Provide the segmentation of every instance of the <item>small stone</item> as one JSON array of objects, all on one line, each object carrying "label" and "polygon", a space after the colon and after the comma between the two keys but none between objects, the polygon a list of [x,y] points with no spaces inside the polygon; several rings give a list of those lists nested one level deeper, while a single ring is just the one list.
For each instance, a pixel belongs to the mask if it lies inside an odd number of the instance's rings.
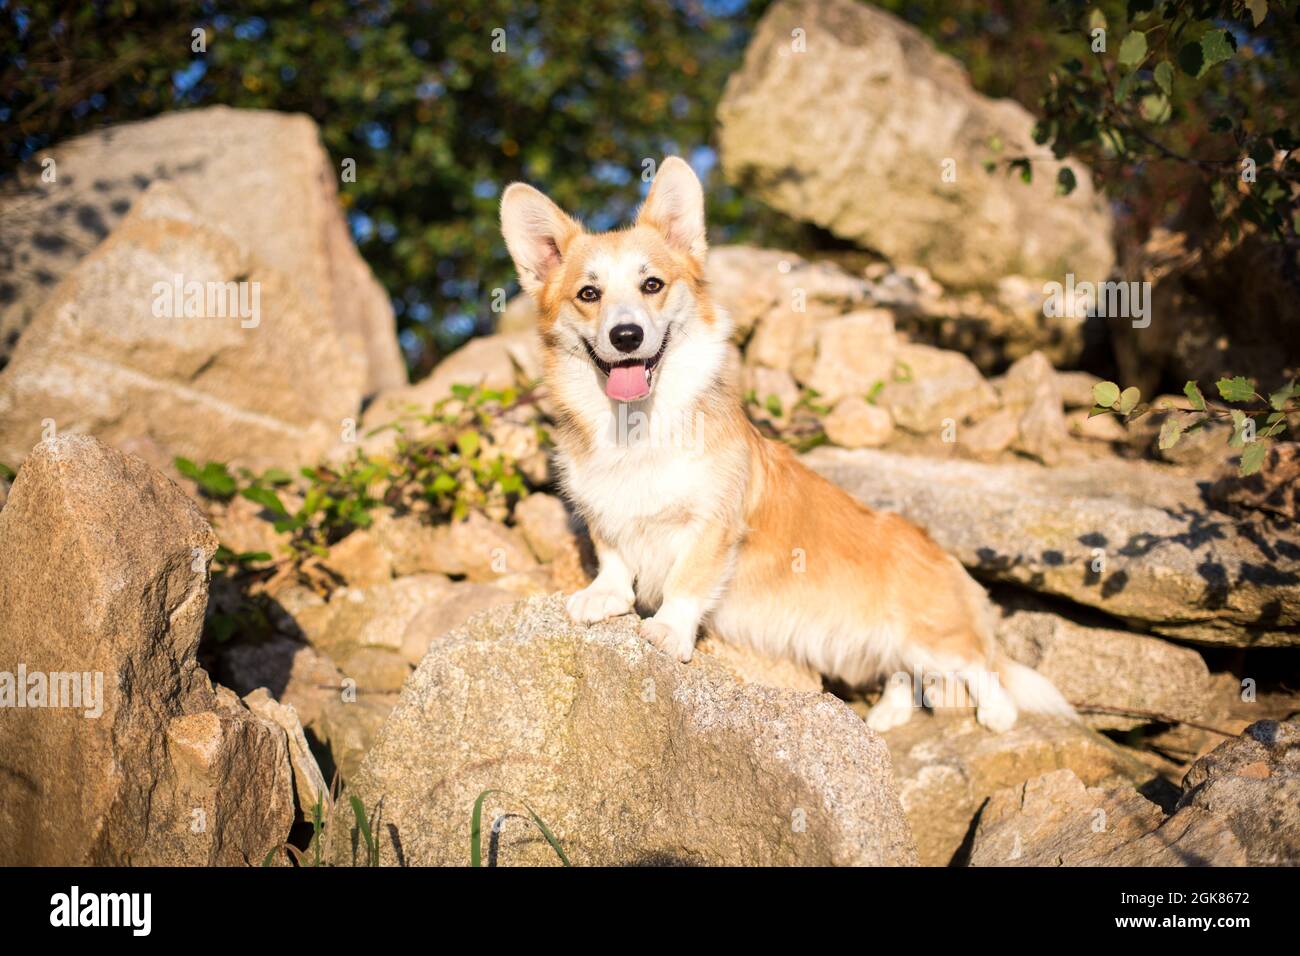
[{"label": "small stone", "polygon": [[538,560],[547,563],[552,562],[563,549],[576,546],[568,511],[561,499],[544,493],[536,492],[530,494],[516,505],[514,511],[515,524]]},{"label": "small stone", "polygon": [[819,394],[820,400],[831,403],[847,395],[865,396],[879,385],[890,381],[895,371],[895,353],[898,346],[891,312],[884,309],[871,309],[825,320],[818,325],[816,336],[816,357],[805,383]]},{"label": "small stone", "polygon": [[857,396],[849,396],[840,400],[822,423],[827,435],[834,444],[847,448],[877,447],[888,442],[894,433],[893,419],[888,411],[872,404]]},{"label": "small stone", "polygon": [[877,398],[878,404],[888,409],[899,427],[920,434],[937,434],[949,422],[959,424],[968,418],[978,417],[995,409],[998,403],[997,394],[972,362],[959,352],[909,343],[899,347],[891,376]]},{"label": "small stone", "polygon": [[1017,413],[1008,409],[1000,409],[982,420],[957,432],[959,450],[970,457],[982,460],[994,459],[1012,445],[1019,433],[1019,423]]}]

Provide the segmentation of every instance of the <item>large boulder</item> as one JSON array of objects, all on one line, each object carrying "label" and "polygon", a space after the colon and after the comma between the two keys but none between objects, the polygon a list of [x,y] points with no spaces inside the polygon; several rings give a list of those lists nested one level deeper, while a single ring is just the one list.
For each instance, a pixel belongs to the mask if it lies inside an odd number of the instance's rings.
[{"label": "large boulder", "polygon": [[[992,277],[1016,275],[1063,282],[1067,272],[1091,281],[1105,278],[1114,263],[1110,215],[1085,169],[1073,162],[1059,163],[1032,142],[1033,116],[1016,102],[984,98],[973,90],[963,68],[912,27],[872,6],[850,0],[783,0],[770,7],[758,25],[741,69],[730,77],[718,111],[722,165],[729,179],[775,208],[884,255],[894,262],[923,265],[947,286],[986,286]],[[1022,155],[1035,156],[1032,186],[1009,174],[1004,161]],[[1068,198],[1055,195],[1057,172],[1065,165],[1079,183]],[[947,182],[944,173],[947,160],[956,178]],[[999,166],[986,172],[987,160]]]},{"label": "large boulder", "polygon": [[1294,866],[1300,864],[1300,722],[1266,720],[1255,723],[1196,762],[1187,773],[1172,812],[1169,816],[1128,788],[1091,788],[1068,771],[1051,773],[993,795],[981,813],[970,856],[971,865],[1242,866]]},{"label": "large boulder", "polygon": [[999,642],[1012,658],[1034,668],[1054,683],[1075,706],[1092,705],[1095,709],[1083,715],[1088,724],[1096,729],[1127,730],[1163,717],[1196,721],[1212,708],[1212,689],[1207,665],[1198,651],[1149,635],[1076,623],[1056,613],[1018,608],[1003,615],[996,628]]},{"label": "large boulder", "polygon": [[[81,435],[41,442],[21,470],[0,519],[0,744],[5,773],[0,773],[0,863],[8,865],[254,865],[286,838],[293,819],[294,801],[285,732],[277,725],[250,712],[230,690],[214,688],[195,658],[206,607],[208,565],[218,541],[195,507],[176,486],[142,462]],[[95,696],[66,707],[71,686]],[[17,694],[25,694],[26,707],[15,707]]]},{"label": "large boulder", "polygon": [[[162,468],[176,455],[262,467],[312,460],[342,439],[345,420],[358,415],[368,375],[365,359],[338,331],[331,313],[319,309],[296,278],[251,255],[237,238],[206,220],[173,185],[154,184],[107,239],[77,263],[40,307],[0,378],[0,461],[16,466],[45,431],[87,433],[138,453]],[[201,282],[204,294],[196,314],[177,313],[173,295],[163,294],[160,308],[158,283],[170,290],[179,276],[184,285]],[[246,319],[232,308],[235,295],[244,296]],[[221,290],[231,298],[208,302],[207,290]]]},{"label": "large boulder", "polygon": [[805,462],[873,508],[897,511],[921,526],[979,576],[1012,583],[1100,609],[1142,628],[1202,643],[1238,646],[1300,645],[1300,534],[1293,526],[1249,524],[1208,508],[1197,480],[1164,466],[1111,460],[1048,468],[1030,464],[992,464],[913,457],[882,451],[820,448],[805,457]]},{"label": "large boulder", "polygon": [[1226,741],[1194,764],[1183,779],[1183,793],[1178,804],[1177,815],[1199,810],[1225,823],[1245,849],[1251,865],[1300,865],[1300,719],[1283,721],[1265,720],[1251,724],[1239,737]]},{"label": "large boulder", "polygon": [[[561,598],[548,596],[492,611],[434,645],[412,677],[350,789],[379,819],[380,858],[385,864],[464,864],[468,857],[471,811],[479,794],[494,788],[483,827],[485,849],[501,863],[557,862],[523,812],[525,802],[537,811],[575,864],[909,864],[916,855],[893,785],[886,747],[848,707],[829,696],[740,684],[709,654],[684,667],[644,642],[632,615],[587,628],[569,623]],[[350,859],[352,840],[337,838],[335,852]]]},{"label": "large boulder", "polygon": [[[173,185],[193,209],[198,223],[225,231],[250,258],[292,280],[306,310],[317,314],[326,334],[361,365],[361,386],[367,394],[407,382],[390,302],[352,242],[337,199],[338,173],[320,143],[317,126],[305,115],[214,106],[101,129],[40,152],[0,199],[0,368],[10,356],[21,331],[37,317],[56,286],[93,247],[110,236],[149,185],[162,181]],[[55,182],[43,182],[44,160],[53,159]],[[289,352],[294,346],[281,341],[275,350]]]},{"label": "large boulder", "polygon": [[1243,848],[1226,824],[1201,810],[1191,809],[1167,817],[1160,808],[1129,787],[1089,787],[1068,768],[1041,775],[991,796],[981,813],[973,839],[969,863],[973,866],[1243,866],[1248,862]]}]

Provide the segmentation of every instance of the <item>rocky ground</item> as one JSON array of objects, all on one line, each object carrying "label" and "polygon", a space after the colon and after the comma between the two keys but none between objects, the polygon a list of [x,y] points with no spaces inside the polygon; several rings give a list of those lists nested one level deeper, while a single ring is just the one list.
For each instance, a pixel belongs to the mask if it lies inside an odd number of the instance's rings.
[{"label": "rocky ground", "polygon": [[[1027,718],[1004,736],[981,729],[963,707],[926,713],[881,737],[861,721],[874,691],[834,686],[790,663],[761,659],[706,634],[691,665],[669,661],[640,640],[630,617],[587,628],[569,624],[557,594],[581,587],[594,571],[589,541],[554,489],[530,303],[512,301],[496,334],[464,345],[421,382],[405,383],[388,303],[348,240],[311,123],[301,118],[216,109],[164,117],[61,146],[59,186],[32,186],[24,210],[96,209],[95,227],[10,304],[0,394],[0,460],[18,474],[0,482],[0,671],[102,672],[103,715],[36,707],[0,710],[0,863],[259,864],[286,843],[337,864],[465,863],[476,798],[495,827],[484,851],[502,865],[559,862],[531,815],[534,811],[575,864],[1219,865],[1300,863],[1300,535],[1296,523],[1298,446],[1280,443],[1254,478],[1235,478],[1236,451],[1214,429],[1162,451],[1161,418],[1088,417],[1099,378],[1078,366],[1088,347],[1084,322],[1045,321],[1038,289],[1055,241],[1110,267],[1103,210],[1081,189],[1066,230],[1016,231],[1033,197],[966,196],[972,223],[985,205],[1012,219],[936,251],[901,233],[889,249],[877,237],[935,189],[884,177],[877,190],[915,205],[866,210],[843,191],[806,214],[821,226],[891,257],[855,267],[774,250],[722,245],[709,255],[710,288],[734,318],[748,411],[763,431],[800,449],[808,464],[872,507],[899,511],[925,528],[992,590],[1004,650],[1050,677],[1083,714],[1081,725]],[[821,80],[795,77],[761,51],[784,21],[781,3],[734,80],[720,119],[732,174],[789,212],[803,198],[768,167],[797,168],[808,158],[742,148],[784,116],[755,114],[771,84],[816,94]],[[262,283],[262,318],[256,329],[218,317],[161,320],[148,312],[152,283],[169,275]],[[1012,138],[1028,123],[930,62],[911,74],[942,74],[938,102]],[[838,55],[851,62],[888,33],[847,24]],[[825,156],[825,147],[784,127],[781,144]],[[910,41],[876,53],[873,63],[920,56]],[[361,835],[349,798],[366,808],[373,847]],[[889,108],[927,98],[880,87]],[[1039,259],[1006,247],[1008,231]],[[311,843],[314,813],[330,825]],[[970,273],[1001,277],[973,288]]]}]

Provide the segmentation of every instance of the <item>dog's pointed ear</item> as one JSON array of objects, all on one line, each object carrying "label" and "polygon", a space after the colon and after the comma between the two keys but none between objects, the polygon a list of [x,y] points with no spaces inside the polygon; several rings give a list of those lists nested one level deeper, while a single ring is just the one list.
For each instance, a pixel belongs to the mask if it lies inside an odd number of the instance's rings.
[{"label": "dog's pointed ear", "polygon": [[536,296],[549,276],[561,264],[567,246],[582,230],[581,226],[541,192],[526,184],[517,182],[507,187],[502,196],[500,213],[503,236],[516,267],[521,286],[531,295]]},{"label": "dog's pointed ear", "polygon": [[638,215],[637,224],[650,226],[658,230],[672,246],[702,262],[707,251],[704,198],[702,186],[691,167],[679,157],[672,156],[665,159],[660,166],[647,197]]}]

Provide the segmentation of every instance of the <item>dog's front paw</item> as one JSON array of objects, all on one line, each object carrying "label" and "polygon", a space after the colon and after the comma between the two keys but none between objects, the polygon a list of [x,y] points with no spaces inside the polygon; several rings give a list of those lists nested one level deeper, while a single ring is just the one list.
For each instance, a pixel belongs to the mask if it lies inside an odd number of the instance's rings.
[{"label": "dog's front paw", "polygon": [[693,655],[695,634],[677,626],[656,618],[650,618],[642,622],[640,632],[642,637],[662,651],[673,656],[683,663],[689,662]]},{"label": "dog's front paw", "polygon": [[577,623],[587,624],[594,623],[625,614],[632,610],[634,599],[633,595],[619,593],[593,584],[567,598],[566,609],[571,619]]}]

